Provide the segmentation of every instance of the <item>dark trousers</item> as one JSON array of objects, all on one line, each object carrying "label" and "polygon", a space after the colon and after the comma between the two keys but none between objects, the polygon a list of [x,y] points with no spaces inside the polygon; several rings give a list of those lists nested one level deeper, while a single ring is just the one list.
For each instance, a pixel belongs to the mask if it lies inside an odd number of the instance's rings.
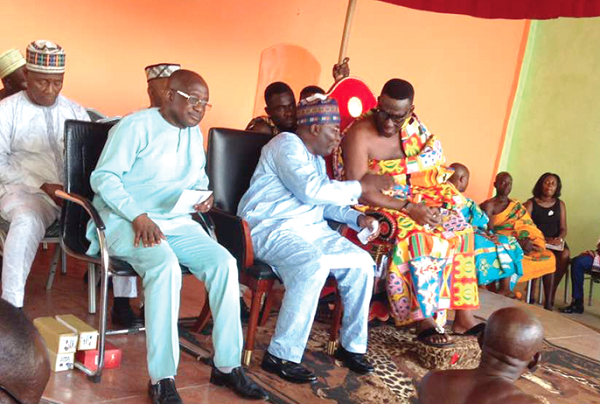
[{"label": "dark trousers", "polygon": [[583,301],[584,295],[583,297],[584,274],[590,272],[592,267],[593,261],[593,257],[586,255],[580,255],[572,260],[571,267],[572,293],[572,297],[574,300]]}]

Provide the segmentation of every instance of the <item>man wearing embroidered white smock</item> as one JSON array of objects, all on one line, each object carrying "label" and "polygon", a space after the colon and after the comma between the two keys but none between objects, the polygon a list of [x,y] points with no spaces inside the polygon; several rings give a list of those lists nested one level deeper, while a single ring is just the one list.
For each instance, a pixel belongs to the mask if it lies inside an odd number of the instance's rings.
[{"label": "man wearing embroidered white smock", "polygon": [[[170,213],[183,190],[207,189],[209,182],[205,172],[205,157],[202,137],[198,125],[208,107],[208,86],[200,76],[188,70],[180,70],[171,75],[163,104],[160,109],[151,108],[128,115],[113,128],[90,181],[96,195],[93,202],[106,226],[106,235],[110,255],[128,262],[142,278],[145,295],[145,308],[148,368],[150,374],[149,395],[154,403],[182,403],[174,384],[179,358],[177,325],[182,277],[180,264],[185,266],[206,285],[211,311],[214,319],[213,340],[215,351],[211,382],[231,386],[237,393],[249,398],[265,398],[267,393],[247,378],[241,366],[242,332],[239,316],[238,273],[235,259],[221,246],[215,242],[189,214]],[[96,253],[98,249],[94,226],[90,221],[87,237],[93,242],[88,253]],[[198,212],[208,212],[213,202],[212,197],[193,208]]]},{"label": "man wearing embroidered white smock", "polygon": [[329,154],[340,141],[339,124],[339,110],[335,100],[318,95],[300,102],[297,109],[298,127],[297,134],[285,132],[278,135],[264,147],[249,189],[241,200],[238,212],[249,224],[256,257],[272,265],[282,280],[286,290],[280,311],[275,332],[261,365],[264,369],[292,382],[301,383],[315,382],[317,376],[300,364],[316,310],[319,294],[329,274],[336,276],[344,308],[341,335],[341,345],[335,355],[349,368],[360,373],[368,373],[374,370],[364,357],[367,346],[367,318],[374,273],[374,262],[368,253],[354,245],[329,227],[325,219],[330,219],[347,224],[355,229],[373,226],[374,219],[351,209],[365,189],[378,189],[391,187],[391,179],[379,176],[367,176],[361,181],[332,181],[327,177],[323,156]]},{"label": "man wearing embroidered white smock", "polygon": [[4,99],[0,103],[0,214],[10,225],[3,248],[2,287],[2,298],[19,308],[23,306],[26,280],[38,248],[47,228],[59,217],[61,201],[53,193],[58,189],[62,189],[63,179],[63,148],[64,122],[68,119],[90,120],[84,108],[60,95],[65,69],[65,53],[60,46],[48,41],[38,40],[28,45],[26,52],[26,71],[27,89]]}]

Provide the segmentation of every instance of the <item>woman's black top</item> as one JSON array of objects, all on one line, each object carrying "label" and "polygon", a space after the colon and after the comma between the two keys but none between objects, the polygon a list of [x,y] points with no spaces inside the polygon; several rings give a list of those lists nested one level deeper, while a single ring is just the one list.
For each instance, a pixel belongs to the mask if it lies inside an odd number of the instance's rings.
[{"label": "woman's black top", "polygon": [[533,221],[546,238],[554,238],[559,236],[560,232],[560,226],[561,208],[560,201],[557,197],[555,204],[548,208],[543,207],[536,203],[535,198],[531,198],[533,208],[531,216]]}]

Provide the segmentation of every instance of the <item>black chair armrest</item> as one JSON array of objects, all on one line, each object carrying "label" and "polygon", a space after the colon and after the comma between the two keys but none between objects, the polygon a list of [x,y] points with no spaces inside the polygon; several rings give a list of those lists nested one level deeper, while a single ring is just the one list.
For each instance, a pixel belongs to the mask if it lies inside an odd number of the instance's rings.
[{"label": "black chair armrest", "polygon": [[253,265],[254,261],[252,242],[250,236],[250,230],[246,221],[239,217],[226,212],[217,208],[213,208],[209,213],[212,220],[215,226],[215,230],[217,241],[229,251],[236,259],[240,270],[244,270]]},{"label": "black chair armrest", "polygon": [[98,212],[89,199],[79,195],[65,192],[60,190],[55,191],[55,195],[63,199],[70,201],[79,205],[85,210],[92,219],[95,225],[98,229],[103,231],[105,230],[105,226]]}]

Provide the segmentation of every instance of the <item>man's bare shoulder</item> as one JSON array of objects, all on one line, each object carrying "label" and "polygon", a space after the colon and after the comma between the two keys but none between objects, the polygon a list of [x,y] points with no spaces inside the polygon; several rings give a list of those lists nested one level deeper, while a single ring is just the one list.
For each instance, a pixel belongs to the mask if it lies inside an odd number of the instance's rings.
[{"label": "man's bare shoulder", "polygon": [[350,145],[368,145],[373,139],[377,138],[377,133],[376,129],[370,119],[365,119],[352,125],[345,134],[342,140],[342,148],[350,147]]}]

